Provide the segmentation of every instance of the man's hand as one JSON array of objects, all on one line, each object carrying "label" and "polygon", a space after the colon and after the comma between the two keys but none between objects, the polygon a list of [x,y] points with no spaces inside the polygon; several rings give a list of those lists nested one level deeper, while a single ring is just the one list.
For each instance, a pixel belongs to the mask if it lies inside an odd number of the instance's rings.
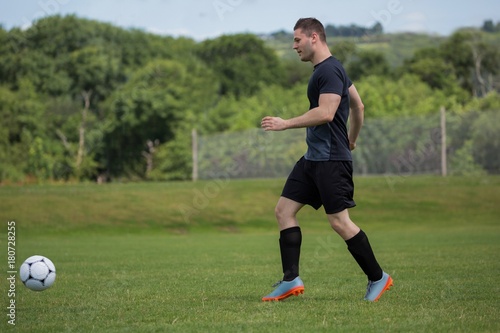
[{"label": "man's hand", "polygon": [[287,129],[285,120],[279,117],[275,117],[267,116],[262,119],[261,123],[261,127],[266,131],[281,131]]},{"label": "man's hand", "polygon": [[356,143],[354,142],[350,142],[349,145],[351,151],[355,149],[356,147]]}]

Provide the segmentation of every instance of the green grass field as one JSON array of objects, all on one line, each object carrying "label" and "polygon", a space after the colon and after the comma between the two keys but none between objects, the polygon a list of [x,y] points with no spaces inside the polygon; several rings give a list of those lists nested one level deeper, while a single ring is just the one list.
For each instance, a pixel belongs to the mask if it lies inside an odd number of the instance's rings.
[{"label": "green grass field", "polygon": [[[356,208],[351,210],[351,216],[367,233],[380,263],[394,278],[396,285],[375,304],[363,301],[366,279],[347,250],[343,241],[330,230],[323,212],[306,207],[299,216],[303,232],[301,275],[306,287],[305,294],[277,303],[262,303],[260,299],[280,277],[278,235],[273,210],[284,180],[217,180],[192,183],[185,182],[95,185],[49,185],[0,188],[0,242],[2,250],[2,319],[0,331],[37,332],[347,332],[500,332],[500,261],[500,177],[464,178],[416,177],[356,178]],[[44,292],[31,292],[18,281],[15,288],[16,314],[15,328],[8,324],[9,300],[7,279],[7,221],[16,221],[16,247],[17,267],[29,256],[41,253],[54,261],[58,273],[55,285]]]}]

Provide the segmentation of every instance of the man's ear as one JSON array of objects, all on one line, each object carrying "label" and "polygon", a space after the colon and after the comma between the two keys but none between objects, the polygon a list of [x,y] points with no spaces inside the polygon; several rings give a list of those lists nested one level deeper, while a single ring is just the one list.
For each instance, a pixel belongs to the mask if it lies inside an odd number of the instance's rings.
[{"label": "man's ear", "polygon": [[319,36],[316,32],[312,32],[311,34],[312,42],[317,42],[319,40]]}]

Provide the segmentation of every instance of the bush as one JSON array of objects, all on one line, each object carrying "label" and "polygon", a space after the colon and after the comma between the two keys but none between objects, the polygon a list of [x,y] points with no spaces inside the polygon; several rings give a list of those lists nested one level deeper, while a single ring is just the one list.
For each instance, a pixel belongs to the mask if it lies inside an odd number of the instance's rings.
[{"label": "bush", "polygon": [[475,162],[482,166],[489,173],[496,174],[500,174],[500,111],[491,111],[482,113],[478,116],[477,120],[473,123],[471,136],[472,142],[472,152]]}]

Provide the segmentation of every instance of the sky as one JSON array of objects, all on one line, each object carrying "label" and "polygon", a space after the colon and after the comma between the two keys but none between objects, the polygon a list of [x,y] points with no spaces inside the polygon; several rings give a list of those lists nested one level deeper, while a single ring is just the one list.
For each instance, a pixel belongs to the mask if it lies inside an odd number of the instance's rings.
[{"label": "sky", "polygon": [[126,28],[138,28],[152,33],[177,37],[183,36],[199,40],[217,37],[224,34],[247,33],[265,34],[283,30],[291,32],[297,19],[303,17],[315,17],[327,25],[347,25],[354,24],[370,28],[376,21],[382,23],[385,32],[420,32],[445,36],[449,35],[459,28],[468,26],[481,27],[484,21],[490,19],[496,23],[500,21],[500,1],[496,0],[347,0],[340,1],[328,0],[196,0],[33,0],[0,0],[0,25],[8,30],[14,27],[28,28],[34,20],[45,16],[74,14],[79,17],[97,20]]}]

